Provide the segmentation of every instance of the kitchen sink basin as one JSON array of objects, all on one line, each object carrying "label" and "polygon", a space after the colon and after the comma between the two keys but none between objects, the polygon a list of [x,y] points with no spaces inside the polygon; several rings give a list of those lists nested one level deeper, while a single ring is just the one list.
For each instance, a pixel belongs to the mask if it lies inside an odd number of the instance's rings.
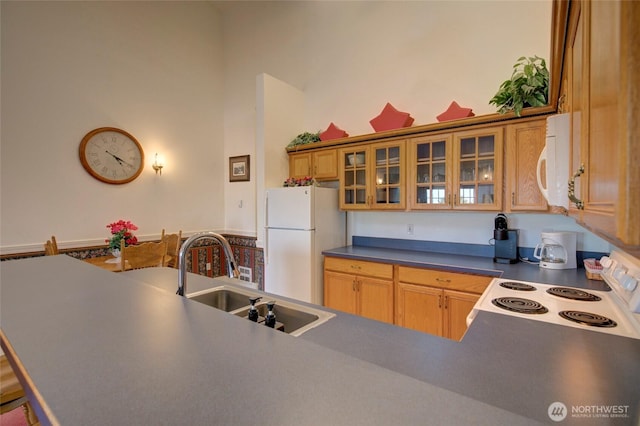
[{"label": "kitchen sink basin", "polygon": [[219,290],[201,293],[187,297],[191,299],[212,307],[228,312],[234,311],[249,304],[248,299],[251,296],[224,288]]},{"label": "kitchen sink basin", "polygon": [[[298,336],[311,329],[324,323],[336,315],[335,314],[311,307],[247,290],[224,285],[215,288],[190,294],[187,298],[224,311],[240,317],[247,317],[250,305],[249,298],[261,297],[262,301],[255,305],[260,317],[264,318],[267,314],[267,302],[275,302],[274,311],[277,321],[284,326],[284,332],[293,336]],[[258,322],[255,326],[264,326]]]},{"label": "kitchen sink basin", "polygon": [[[297,309],[279,304],[276,301],[273,311],[276,316],[277,321],[284,325],[284,331],[290,334],[320,319],[317,314],[307,312]],[[267,315],[268,311],[266,302],[256,306],[259,316],[263,318]],[[246,317],[248,313],[248,309],[235,313],[239,316]]]}]

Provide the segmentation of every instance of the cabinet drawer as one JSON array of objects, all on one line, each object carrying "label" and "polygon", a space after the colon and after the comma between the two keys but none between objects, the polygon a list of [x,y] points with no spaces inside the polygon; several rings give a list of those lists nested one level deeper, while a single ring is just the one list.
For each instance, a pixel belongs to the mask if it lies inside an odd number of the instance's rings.
[{"label": "cabinet drawer", "polygon": [[393,265],[374,262],[363,261],[348,259],[329,257],[325,257],[325,269],[358,275],[363,275],[381,278],[393,279]]},{"label": "cabinet drawer", "polygon": [[482,294],[494,277],[442,271],[429,269],[405,267],[400,266],[399,269],[399,281],[401,282],[432,286],[444,289],[456,290],[479,294]]}]

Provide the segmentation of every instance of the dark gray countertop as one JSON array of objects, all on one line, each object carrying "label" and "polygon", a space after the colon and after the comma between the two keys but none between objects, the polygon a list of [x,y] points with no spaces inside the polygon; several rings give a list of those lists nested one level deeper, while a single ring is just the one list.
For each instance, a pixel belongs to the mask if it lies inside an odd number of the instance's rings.
[{"label": "dark gray countertop", "polygon": [[538,265],[521,262],[514,264],[508,264],[494,263],[492,258],[464,255],[458,255],[410,250],[388,249],[376,247],[358,246],[346,246],[324,251],[323,255],[346,258],[382,262],[410,266],[438,269],[447,271],[485,275],[509,279],[550,284],[563,285],[596,290],[610,290],[607,284],[602,281],[591,280],[587,279],[583,268],[564,270],[552,270],[540,268]]},{"label": "dark gray countertop", "polygon": [[[2,331],[11,347],[33,386],[23,383],[30,394],[38,391],[44,404],[35,407],[43,425],[49,424],[42,409],[52,412],[52,423],[64,425],[180,425],[245,425],[249,424],[282,425],[332,425],[449,424],[500,424],[521,425],[534,424],[533,420],[323,346],[256,325],[240,318],[175,295],[177,273],[176,269],[159,268],[123,273],[112,273],[70,257],[61,255],[2,262],[0,272],[2,296],[0,300]],[[225,282],[189,274],[188,289],[193,291]]]},{"label": "dark gray countertop", "polygon": [[[326,323],[296,338],[266,329],[220,311],[176,296],[177,270],[159,267],[115,274],[64,256],[2,262],[1,267],[1,328],[32,381],[61,424],[301,424],[522,424],[551,423],[546,409],[557,400],[568,406],[627,406],[627,418],[567,418],[562,424],[638,424],[640,393],[640,341],[480,311],[461,343],[341,313]],[[189,293],[229,282],[188,274]]]}]

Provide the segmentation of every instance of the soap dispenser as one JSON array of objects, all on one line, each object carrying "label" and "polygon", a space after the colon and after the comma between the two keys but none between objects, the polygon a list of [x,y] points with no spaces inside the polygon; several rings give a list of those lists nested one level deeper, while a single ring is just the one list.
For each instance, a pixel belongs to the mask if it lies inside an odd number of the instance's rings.
[{"label": "soap dispenser", "polygon": [[275,301],[271,301],[267,303],[267,306],[268,312],[265,318],[265,325],[272,328],[275,328],[276,322],[276,317],[273,311],[273,309],[275,305]]},{"label": "soap dispenser", "polygon": [[259,313],[255,306],[256,303],[261,300],[261,297],[251,297],[253,298],[249,298],[250,304],[250,308],[248,312],[248,318],[249,320],[254,322],[258,322],[259,314]]}]

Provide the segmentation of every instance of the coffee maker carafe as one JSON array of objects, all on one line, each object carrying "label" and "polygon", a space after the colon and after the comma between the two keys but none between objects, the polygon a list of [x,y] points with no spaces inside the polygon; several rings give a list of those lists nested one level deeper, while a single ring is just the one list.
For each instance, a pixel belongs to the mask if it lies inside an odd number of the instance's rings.
[{"label": "coffee maker carafe", "polygon": [[512,264],[518,262],[518,252],[517,248],[518,238],[518,229],[508,229],[507,216],[501,213],[496,216],[494,225],[494,244],[495,254],[493,261],[497,263],[505,263]]},{"label": "coffee maker carafe", "polygon": [[564,231],[560,232],[541,232],[541,238],[542,242],[535,247],[533,255],[535,258],[540,260],[539,267],[547,269],[574,269],[577,267],[576,254],[576,245],[577,235],[575,232]]}]

